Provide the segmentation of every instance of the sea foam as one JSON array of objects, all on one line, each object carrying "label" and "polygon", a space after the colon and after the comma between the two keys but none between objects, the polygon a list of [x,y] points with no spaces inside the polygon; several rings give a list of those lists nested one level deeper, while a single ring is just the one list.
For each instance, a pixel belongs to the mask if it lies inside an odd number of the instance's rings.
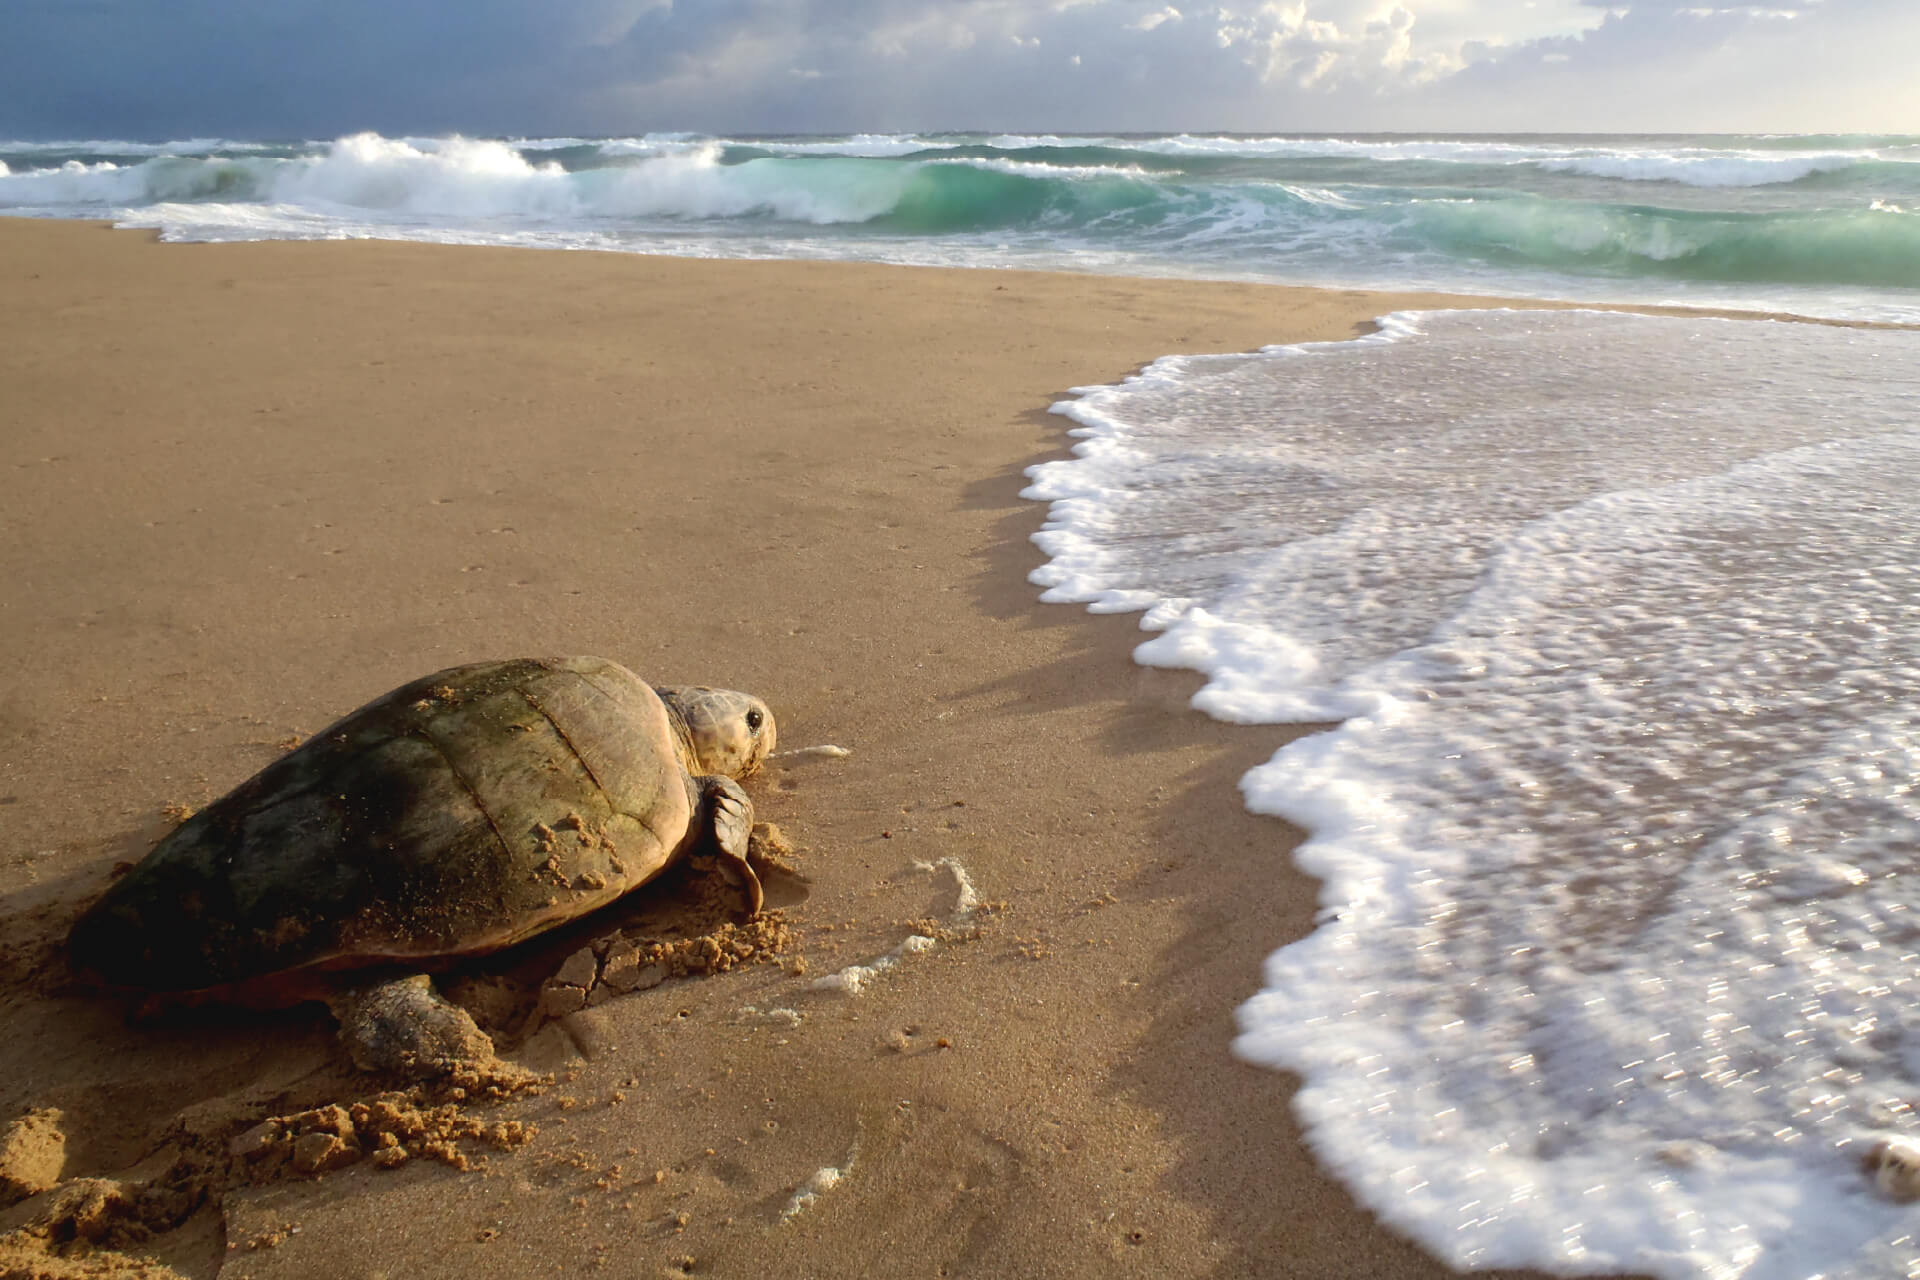
[{"label": "sea foam", "polygon": [[424,145],[417,141],[390,140],[370,133],[339,139],[324,156],[285,164],[272,175],[267,198],[280,203],[486,218],[503,215],[562,216],[577,213],[580,206],[565,171],[558,164],[529,162],[519,151],[502,142],[453,138]]},{"label": "sea foam", "polygon": [[1765,1280],[1906,1274],[1918,1255],[1905,1209],[1880,1199],[1857,1162],[1875,1136],[1916,1132],[1910,1099],[1920,1084],[1920,984],[1911,855],[1920,826],[1920,549],[1908,513],[1920,472],[1920,335],[1595,313],[1458,312],[1396,317],[1368,340],[1169,361],[1058,407],[1078,422],[1076,459],[1035,467],[1030,495],[1054,502],[1039,543],[1055,558],[1034,575],[1051,597],[1148,610],[1140,661],[1193,666],[1209,677],[1195,705],[1226,719],[1342,722],[1291,744],[1242,780],[1248,805],[1306,829],[1296,861],[1323,881],[1320,927],[1268,960],[1264,991],[1242,1008],[1239,1054],[1304,1076],[1295,1104],[1318,1156],[1376,1212],[1453,1264]]},{"label": "sea foam", "polygon": [[1846,169],[1878,157],[1872,152],[1821,152],[1782,155],[1751,151],[1694,149],[1674,152],[1625,152],[1597,150],[1543,156],[1534,162],[1553,171],[1627,180],[1669,182],[1706,187],[1756,186],[1795,182],[1813,175]]}]

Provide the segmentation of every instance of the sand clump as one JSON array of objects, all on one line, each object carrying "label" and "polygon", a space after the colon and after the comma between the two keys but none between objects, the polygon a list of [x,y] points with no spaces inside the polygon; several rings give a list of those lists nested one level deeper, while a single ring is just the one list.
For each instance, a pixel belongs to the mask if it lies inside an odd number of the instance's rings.
[{"label": "sand clump", "polygon": [[171,1280],[178,1274],[160,1263],[124,1252],[182,1224],[204,1203],[205,1193],[158,1180],[152,1183],[99,1177],[74,1178],[23,1204],[0,1221],[0,1274],[8,1280],[61,1280],[76,1276],[140,1277]]},{"label": "sand clump", "polygon": [[[441,1095],[458,1093],[460,1097],[435,1103],[424,1088],[388,1093],[348,1105],[332,1104],[259,1122],[228,1140],[227,1153],[238,1162],[248,1181],[265,1181],[288,1172],[315,1177],[366,1160],[377,1169],[395,1169],[415,1158],[432,1160],[464,1172],[485,1166],[487,1156],[473,1152],[476,1146],[505,1152],[527,1144],[539,1133],[538,1125],[515,1120],[489,1122],[472,1116],[461,1104],[468,1090],[456,1084]],[[544,1089],[544,1083],[525,1086],[532,1090]]]},{"label": "sand clump", "polygon": [[[471,1102],[541,1092],[551,1080],[520,1069],[490,1069],[503,1064],[476,1064],[432,1082],[348,1103],[329,1103],[261,1120],[243,1128],[232,1116],[182,1117],[161,1150],[171,1149],[171,1163],[149,1178],[80,1177],[42,1187],[0,1218],[0,1277],[128,1276],[161,1279],[177,1273],[126,1251],[179,1228],[235,1188],[293,1178],[322,1176],[362,1162],[386,1171],[422,1158],[464,1172],[486,1168],[489,1152],[512,1151],[536,1138],[539,1125],[517,1120],[491,1120],[472,1114]],[[36,1120],[36,1131],[52,1121]]]},{"label": "sand clump", "polygon": [[782,913],[774,910],[743,924],[727,924],[700,936],[675,941],[650,943],[638,947],[642,965],[661,968],[671,977],[704,976],[728,971],[740,965],[779,962],[793,947],[793,936]]},{"label": "sand clump", "polygon": [[570,954],[541,988],[537,1013],[540,1018],[560,1018],[603,1003],[612,998],[656,987],[668,979],[721,973],[742,965],[782,962],[795,943],[793,934],[783,914],[776,909],[743,923],[725,922],[693,937],[662,941],[614,933]]},{"label": "sand clump", "polygon": [[66,1159],[66,1138],[60,1127],[61,1111],[50,1108],[33,1109],[11,1124],[0,1142],[0,1206],[8,1205],[50,1189],[59,1182]]},{"label": "sand clump", "polygon": [[48,1197],[49,1202],[25,1225],[0,1235],[0,1276],[8,1280],[79,1280],[83,1277],[112,1277],[116,1280],[184,1280],[180,1273],[161,1263],[122,1252],[122,1248],[142,1242],[151,1235],[137,1189],[111,1179],[87,1178],[73,1180]]}]

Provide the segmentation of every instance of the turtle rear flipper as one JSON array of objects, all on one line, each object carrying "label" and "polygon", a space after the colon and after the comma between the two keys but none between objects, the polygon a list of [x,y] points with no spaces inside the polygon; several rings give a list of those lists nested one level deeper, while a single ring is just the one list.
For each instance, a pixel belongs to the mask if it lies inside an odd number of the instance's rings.
[{"label": "turtle rear flipper", "polygon": [[758,875],[748,860],[749,843],[754,821],[752,802],[743,788],[731,778],[720,775],[709,775],[696,779],[701,795],[701,820],[710,829],[720,857],[720,867],[731,883],[741,888],[747,902],[749,918],[758,917],[764,904],[764,892]]},{"label": "turtle rear flipper", "polygon": [[343,991],[328,1002],[340,1025],[340,1034],[357,1068],[420,1077],[444,1075],[464,1063],[489,1063],[495,1058],[494,1043],[465,1010],[440,997],[426,974],[418,974]]}]

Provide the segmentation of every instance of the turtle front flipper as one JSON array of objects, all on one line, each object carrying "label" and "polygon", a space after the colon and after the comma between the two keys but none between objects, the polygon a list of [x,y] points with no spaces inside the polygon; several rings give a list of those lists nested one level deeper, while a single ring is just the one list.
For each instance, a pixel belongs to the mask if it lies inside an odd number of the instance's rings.
[{"label": "turtle front flipper", "polygon": [[696,780],[701,796],[701,822],[710,829],[721,858],[720,866],[731,881],[740,887],[747,900],[749,918],[758,917],[764,904],[764,893],[760,880],[747,857],[754,818],[753,805],[745,790],[731,778],[720,775],[708,775]]},{"label": "turtle front flipper", "polygon": [[493,1042],[465,1010],[440,997],[426,974],[414,975],[342,991],[328,1002],[340,1025],[340,1034],[357,1068],[422,1078],[446,1074],[463,1064],[492,1063],[496,1052]]}]

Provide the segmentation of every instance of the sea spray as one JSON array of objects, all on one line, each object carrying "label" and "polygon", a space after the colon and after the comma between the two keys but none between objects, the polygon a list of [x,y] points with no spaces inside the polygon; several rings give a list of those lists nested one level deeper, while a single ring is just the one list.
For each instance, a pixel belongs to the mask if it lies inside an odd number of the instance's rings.
[{"label": "sea spray", "polygon": [[1058,556],[1035,575],[1051,597],[1150,610],[1141,660],[1193,666],[1209,676],[1196,705],[1236,720],[1341,719],[1340,727],[1297,740],[1242,780],[1249,806],[1305,828],[1298,864],[1324,881],[1319,928],[1270,958],[1263,992],[1243,1008],[1238,1053],[1304,1076],[1295,1104],[1317,1154],[1377,1213],[1455,1265],[1772,1280],[1906,1274],[1917,1253],[1905,1210],[1879,1196],[1858,1160],[1878,1136],[1916,1132],[1910,1100],[1920,1083],[1920,937],[1909,860],[1920,826],[1920,546],[1907,515],[1920,474],[1920,334],[1592,313],[1461,312],[1395,317],[1376,338],[1239,356],[1173,358],[1059,407],[1078,422],[1075,459],[1034,468],[1030,496],[1054,501],[1041,545]]}]

